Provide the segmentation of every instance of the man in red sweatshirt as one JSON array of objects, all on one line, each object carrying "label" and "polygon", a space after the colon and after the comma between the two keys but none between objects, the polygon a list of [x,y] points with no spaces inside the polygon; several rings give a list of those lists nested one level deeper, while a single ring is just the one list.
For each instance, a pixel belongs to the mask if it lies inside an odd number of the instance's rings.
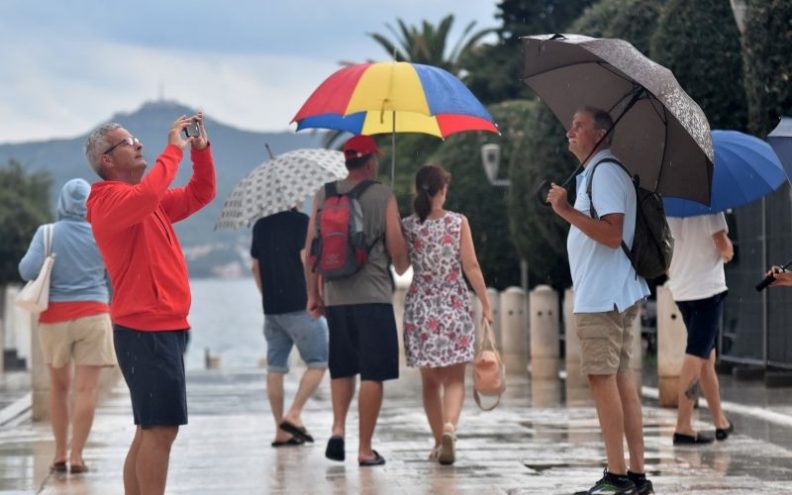
[{"label": "man in red sweatshirt", "polygon": [[[169,129],[167,146],[147,175],[143,177],[147,165],[142,156],[142,144],[119,124],[106,124],[93,131],[86,141],[86,156],[91,166],[102,180],[94,184],[87,202],[88,218],[111,280],[113,291],[111,314],[114,327],[114,342],[119,364],[130,391],[136,432],[124,466],[125,494],[164,494],[171,446],[180,426],[187,423],[185,376],[183,358],[189,326],[187,318],[191,300],[186,263],[172,224],[186,218],[210,202],[215,196],[215,171],[201,113],[193,117],[179,117]],[[183,155],[182,149],[190,143],[193,174],[186,188],[168,188],[175,177]],[[182,130],[197,123],[201,135],[186,138]]]}]

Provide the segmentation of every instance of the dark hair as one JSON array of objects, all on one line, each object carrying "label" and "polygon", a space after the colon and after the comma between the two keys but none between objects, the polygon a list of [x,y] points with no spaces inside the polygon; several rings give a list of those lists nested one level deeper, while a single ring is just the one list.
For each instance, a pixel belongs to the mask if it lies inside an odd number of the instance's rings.
[{"label": "dark hair", "polygon": [[[584,106],[578,111],[586,113],[592,116],[594,128],[600,130],[607,132],[614,126],[613,120],[608,112],[599,108],[590,106]],[[616,129],[610,131],[604,141],[605,144],[610,145],[612,142],[615,130]]]},{"label": "dark hair", "polygon": [[414,210],[419,218],[421,223],[425,221],[431,210],[431,199],[449,183],[451,179],[451,174],[438,165],[427,165],[420,168],[416,174],[415,179],[415,197],[413,203]]},{"label": "dark hair", "polygon": [[371,153],[356,157],[345,158],[345,163],[346,167],[349,171],[358,169],[363,167],[369,160],[374,154]]}]

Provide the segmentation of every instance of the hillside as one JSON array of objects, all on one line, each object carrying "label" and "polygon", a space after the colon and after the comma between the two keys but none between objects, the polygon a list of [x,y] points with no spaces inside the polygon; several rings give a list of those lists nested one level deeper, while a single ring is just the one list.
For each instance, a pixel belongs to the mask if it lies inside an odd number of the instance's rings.
[{"label": "hillside", "polygon": [[[300,148],[320,146],[321,134],[287,132],[267,133],[240,130],[207,117],[206,126],[212,145],[217,171],[218,189],[217,200],[192,217],[175,226],[185,251],[192,276],[232,276],[248,269],[240,264],[247,263],[246,254],[250,237],[248,231],[214,231],[213,226],[226,198],[237,183],[252,169],[267,159],[266,144],[277,154]],[[52,202],[53,210],[61,184],[72,178],[81,177],[91,182],[98,180],[84,158],[83,148],[87,133],[72,139],[56,139],[26,143],[0,144],[0,165],[12,158],[20,162],[31,172],[46,170],[53,176]],[[169,126],[179,115],[196,113],[193,109],[174,102],[158,101],[146,103],[135,112],[114,114],[108,121],[118,122],[142,141],[145,159],[151,166],[165,145]],[[192,172],[188,156],[182,163],[175,185],[184,185]]]}]

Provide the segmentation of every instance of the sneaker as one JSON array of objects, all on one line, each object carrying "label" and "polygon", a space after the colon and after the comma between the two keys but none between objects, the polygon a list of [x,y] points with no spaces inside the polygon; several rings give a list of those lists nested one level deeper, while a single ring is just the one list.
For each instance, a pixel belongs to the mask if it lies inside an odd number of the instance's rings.
[{"label": "sneaker", "polygon": [[635,484],[638,495],[645,495],[654,494],[653,485],[651,481],[647,479],[645,473],[635,473],[628,470],[628,478]]},{"label": "sneaker", "polygon": [[637,495],[638,493],[636,486],[627,476],[615,474],[605,471],[603,477],[592,487],[589,490],[576,492],[575,495]]}]

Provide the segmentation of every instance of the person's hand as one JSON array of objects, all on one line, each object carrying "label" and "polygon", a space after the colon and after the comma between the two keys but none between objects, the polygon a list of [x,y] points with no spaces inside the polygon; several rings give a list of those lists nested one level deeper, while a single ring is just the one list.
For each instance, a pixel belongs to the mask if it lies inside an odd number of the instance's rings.
[{"label": "person's hand", "polygon": [[308,294],[307,301],[306,309],[310,316],[316,319],[324,315],[324,304],[322,299],[317,295]]},{"label": "person's hand", "polygon": [[484,304],[482,310],[482,323],[483,325],[485,321],[488,322],[491,326],[494,322],[494,319],[492,309],[490,305],[488,304]]},{"label": "person's hand", "polygon": [[192,145],[193,149],[200,150],[205,149],[208,145],[208,137],[205,129],[204,122],[204,118],[202,112],[198,112],[192,119],[198,122],[200,130],[200,136],[196,137],[190,138]]},{"label": "person's hand", "polygon": [[779,266],[772,266],[770,270],[766,274],[766,276],[770,276],[774,278],[773,282],[769,285],[772,287],[775,286],[788,285],[792,285],[792,273],[788,273],[785,269]]},{"label": "person's hand", "polygon": [[569,209],[570,206],[567,199],[567,190],[555,183],[551,183],[550,189],[547,196],[547,201],[555,212],[559,214]]},{"label": "person's hand", "polygon": [[172,125],[168,134],[168,144],[175,145],[182,149],[191,141],[184,137],[182,130],[191,123],[193,117],[188,117],[182,114]]}]

